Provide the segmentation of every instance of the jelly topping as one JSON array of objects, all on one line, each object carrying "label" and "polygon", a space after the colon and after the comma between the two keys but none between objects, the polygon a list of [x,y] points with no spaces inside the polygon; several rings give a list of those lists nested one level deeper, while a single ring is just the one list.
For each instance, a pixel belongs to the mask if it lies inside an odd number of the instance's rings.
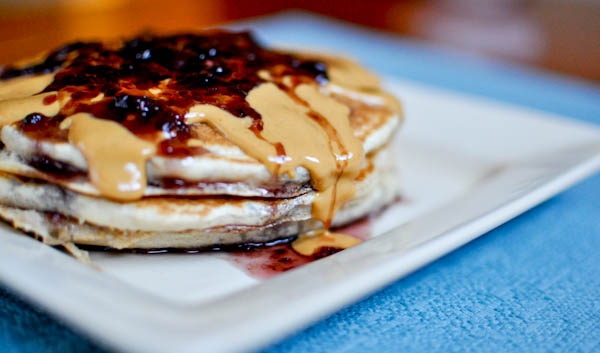
[{"label": "jelly topping", "polygon": [[[42,91],[49,92],[59,91],[59,95],[70,96],[70,102],[63,107],[55,120],[58,124],[64,117],[77,113],[89,113],[98,118],[115,120],[137,135],[153,140],[155,132],[162,132],[179,147],[168,148],[169,142],[158,152],[169,155],[184,155],[188,154],[177,142],[189,137],[190,128],[185,122],[185,113],[195,104],[210,104],[230,112],[234,117],[251,117],[254,121],[251,127],[259,132],[262,128],[261,117],[245,100],[249,92],[264,80],[258,75],[258,71],[267,69],[275,76],[291,75],[298,78],[299,82],[327,82],[326,67],[323,63],[265,49],[256,42],[248,32],[236,33],[215,31],[193,35],[177,35],[162,37],[147,35],[128,40],[120,46],[98,43],[75,43],[67,45],[49,54],[43,62],[24,68],[5,67],[0,74],[0,80],[29,75],[56,72],[54,80]],[[30,136],[35,137],[33,129],[29,129]],[[101,94],[102,99],[90,101]]]}]

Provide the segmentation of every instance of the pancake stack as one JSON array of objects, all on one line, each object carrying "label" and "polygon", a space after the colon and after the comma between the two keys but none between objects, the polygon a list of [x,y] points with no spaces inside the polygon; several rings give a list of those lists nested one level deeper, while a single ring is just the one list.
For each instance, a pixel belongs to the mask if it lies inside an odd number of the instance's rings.
[{"label": "pancake stack", "polygon": [[380,209],[398,196],[399,187],[386,147],[401,121],[401,108],[394,98],[381,91],[377,79],[355,63],[339,57],[264,49],[248,32],[211,31],[194,34],[163,36],[146,35],[123,41],[72,43],[33,60],[0,68],[0,216],[15,227],[54,245],[92,245],[119,249],[206,248],[249,243],[264,243],[313,230],[345,225]]}]

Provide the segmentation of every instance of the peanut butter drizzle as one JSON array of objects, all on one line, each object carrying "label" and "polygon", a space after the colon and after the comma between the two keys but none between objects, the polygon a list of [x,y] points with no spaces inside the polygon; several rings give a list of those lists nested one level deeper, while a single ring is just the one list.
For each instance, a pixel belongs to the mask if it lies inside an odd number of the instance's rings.
[{"label": "peanut butter drizzle", "polygon": [[302,255],[307,256],[311,256],[323,248],[327,248],[346,249],[362,243],[360,239],[345,234],[332,232],[324,230],[316,230],[301,234],[298,238],[291,243],[293,250]]},{"label": "peanut butter drizzle", "polygon": [[[48,92],[27,97],[11,99],[0,101],[0,127],[22,120],[28,115],[34,113],[40,113],[49,116],[53,116],[59,113],[61,103],[56,92]],[[48,103],[46,99],[50,97],[57,97],[52,102]]]},{"label": "peanut butter drizzle", "polygon": [[186,123],[191,124],[203,122],[206,123],[220,132],[229,140],[235,144],[248,154],[262,162],[269,170],[274,170],[277,164],[276,159],[277,154],[274,146],[268,142],[257,137],[255,133],[250,130],[252,119],[248,117],[244,118],[237,118],[230,113],[213,105],[205,104],[200,104],[192,107],[186,115]]},{"label": "peanut butter drizzle", "polygon": [[[353,134],[348,119],[350,112],[348,107],[321,93],[316,86],[304,84],[297,87],[295,93],[301,99],[307,102],[307,106],[298,103],[273,83],[264,83],[250,91],[246,99],[250,106],[262,116],[263,128],[259,137],[249,129],[252,122],[251,118],[236,118],[226,111],[211,105],[195,105],[186,116],[186,123],[204,122],[212,126],[247,153],[264,164],[269,171],[279,175],[286,174],[293,179],[297,167],[304,167],[310,172],[313,186],[317,192],[313,204],[312,213],[315,218],[320,220],[328,227],[335,211],[354,196],[354,181],[360,170],[364,155],[361,143]],[[313,109],[325,121],[319,122],[309,115]],[[279,144],[283,146],[284,154],[279,154],[275,146]]]},{"label": "peanut butter drizzle", "polygon": [[[335,213],[343,204],[354,196],[355,190],[355,180],[359,173],[364,159],[364,152],[361,142],[354,135],[349,122],[350,109],[345,105],[328,96],[324,95],[314,86],[303,84],[297,87],[295,92],[298,97],[306,102],[311,109],[327,121],[324,128],[327,132],[335,158],[336,178],[333,185],[329,184],[318,192],[313,203],[312,213],[315,218],[323,220],[326,228],[328,228]],[[333,170],[334,165],[325,166]]]},{"label": "peanut butter drizzle", "polygon": [[21,98],[31,96],[40,92],[46,88],[54,79],[54,74],[46,74],[42,75],[22,77],[18,77],[3,81],[0,81],[0,101]]},{"label": "peanut butter drizzle", "polygon": [[68,134],[69,142],[81,151],[88,163],[90,181],[99,190],[101,194],[110,198],[126,201],[138,199],[143,196],[146,185],[146,162],[156,151],[155,145],[138,138],[121,125],[113,121],[95,118],[88,113],[78,113],[70,117],[71,121]]},{"label": "peanut butter drizzle", "polygon": [[[264,83],[250,91],[246,99],[250,106],[262,116],[263,128],[260,135],[272,144],[279,143],[283,145],[285,155],[264,155],[260,152],[256,153],[258,159],[278,164],[278,171],[280,175],[284,173],[293,178],[297,167],[302,166],[310,172],[314,187],[318,190],[324,190],[335,183],[337,171],[335,157],[330,150],[330,136],[321,128],[320,124],[309,117],[310,109],[296,102],[287,94],[272,83]],[[273,163],[267,163],[268,167]],[[322,221],[325,217],[319,217]]]},{"label": "peanut butter drizzle", "polygon": [[340,86],[352,89],[380,91],[378,78],[374,75],[360,66],[349,60],[337,57],[323,57],[324,61],[328,63],[328,75],[331,82]]}]

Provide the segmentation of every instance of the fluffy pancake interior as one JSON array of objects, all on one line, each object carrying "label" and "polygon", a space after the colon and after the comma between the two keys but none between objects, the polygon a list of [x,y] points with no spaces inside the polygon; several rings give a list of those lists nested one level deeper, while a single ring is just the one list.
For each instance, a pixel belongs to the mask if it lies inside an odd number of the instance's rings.
[{"label": "fluffy pancake interior", "polygon": [[[312,195],[308,194],[290,199],[270,200],[252,200],[243,199],[232,202],[215,199],[201,200],[200,204],[190,205],[190,200],[165,199],[153,200],[140,204],[134,209],[126,209],[92,201],[79,199],[86,196],[76,196],[65,205],[61,212],[40,210],[44,207],[30,208],[23,204],[24,196],[19,197],[21,204],[11,203],[7,194],[8,186],[17,193],[40,192],[46,197],[65,197],[54,195],[45,187],[39,190],[28,185],[17,185],[13,182],[5,187],[6,179],[1,177],[0,182],[0,217],[10,222],[15,227],[38,236],[54,244],[71,243],[111,247],[116,249],[135,248],[207,248],[223,245],[241,244],[253,242],[263,243],[320,228],[322,224],[311,217],[310,211]],[[340,226],[361,218],[390,203],[399,195],[400,186],[394,170],[381,168],[365,177],[361,183],[360,196],[349,202],[337,212],[333,222],[333,226]],[[160,222],[149,227],[147,221],[154,217],[163,221],[172,217],[181,221],[187,217],[190,222],[183,228],[165,229],[165,224],[173,224]],[[125,217],[137,217],[146,227],[119,228],[119,219],[113,218],[117,213]],[[109,219],[102,220],[94,219],[97,223],[77,217],[93,214],[99,214],[102,209],[109,211]],[[32,200],[39,200],[39,195],[32,195]]]},{"label": "fluffy pancake interior", "polygon": [[[186,231],[192,229],[205,229],[232,225],[257,226],[268,226],[277,222],[303,220],[311,218],[311,206],[314,195],[312,191],[296,197],[280,199],[261,198],[213,197],[202,196],[198,197],[149,197],[138,201],[122,203],[101,198],[88,196],[66,190],[58,186],[35,180],[25,180],[5,174],[0,176],[0,203],[12,207],[59,213],[77,220],[99,226],[128,230],[157,231]],[[387,161],[389,156],[385,148],[374,156],[371,165],[365,167],[357,184],[356,198],[348,204],[361,209],[370,203],[363,201],[372,198],[384,187],[393,198],[397,193],[397,186],[388,178],[392,172]],[[352,214],[349,219],[341,212],[334,220],[334,224],[345,223],[359,216]]]}]

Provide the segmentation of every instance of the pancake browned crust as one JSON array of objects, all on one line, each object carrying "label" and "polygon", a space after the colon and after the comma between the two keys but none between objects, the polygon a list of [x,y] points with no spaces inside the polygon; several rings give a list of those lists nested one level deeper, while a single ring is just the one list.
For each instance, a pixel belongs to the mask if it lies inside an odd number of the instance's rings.
[{"label": "pancake browned crust", "polygon": [[329,56],[276,51],[263,48],[249,33],[211,32],[160,37],[148,35],[109,43],[72,43],[48,54],[39,62],[0,68],[0,216],[19,229],[30,232],[53,244],[73,243],[118,248],[204,247],[251,242],[265,242],[313,229],[348,223],[379,209],[396,197],[399,187],[386,154],[390,139],[402,121],[399,103],[380,89],[377,79],[352,61]]}]

